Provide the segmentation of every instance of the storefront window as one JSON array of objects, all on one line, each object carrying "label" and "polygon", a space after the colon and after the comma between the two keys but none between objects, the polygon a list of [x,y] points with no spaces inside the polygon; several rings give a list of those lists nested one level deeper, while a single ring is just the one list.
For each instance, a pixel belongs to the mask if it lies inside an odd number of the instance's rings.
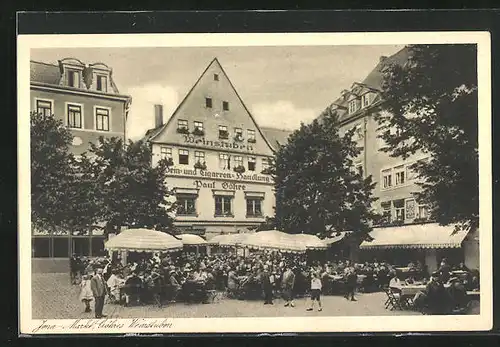
[{"label": "storefront window", "polygon": [[90,254],[90,239],[86,237],[81,237],[83,238],[73,238],[72,241],[72,252],[78,256],[89,256]]},{"label": "storefront window", "polygon": [[262,208],[261,210],[262,199],[257,199],[247,198],[246,202],[247,212],[247,216],[262,216]]},{"label": "storefront window", "polygon": [[106,240],[102,237],[92,237],[91,240],[92,248],[92,252],[91,256],[103,256],[107,253],[106,252],[104,248],[104,240]]},{"label": "storefront window", "polygon": [[32,245],[33,257],[37,258],[41,258],[50,257],[50,238],[42,237],[36,237],[32,239]]},{"label": "storefront window", "polygon": [[53,238],[53,257],[56,258],[65,258],[69,257],[69,245],[68,238],[64,237]]},{"label": "storefront window", "polygon": [[215,196],[215,215],[218,216],[228,216],[232,215],[231,203],[232,197],[228,196]]},{"label": "storefront window", "polygon": [[196,213],[195,202],[196,204],[196,196],[192,195],[178,195],[177,198],[177,215],[195,215]]}]

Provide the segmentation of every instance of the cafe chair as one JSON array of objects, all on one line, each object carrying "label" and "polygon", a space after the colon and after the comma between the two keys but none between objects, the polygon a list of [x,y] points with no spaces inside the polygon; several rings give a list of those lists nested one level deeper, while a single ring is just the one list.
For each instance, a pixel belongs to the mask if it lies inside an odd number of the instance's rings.
[{"label": "cafe chair", "polygon": [[385,293],[387,297],[386,301],[384,305],[386,309],[392,310],[396,309],[403,310],[403,308],[401,304],[401,294],[393,291],[392,289],[388,287],[384,287],[383,290]]}]

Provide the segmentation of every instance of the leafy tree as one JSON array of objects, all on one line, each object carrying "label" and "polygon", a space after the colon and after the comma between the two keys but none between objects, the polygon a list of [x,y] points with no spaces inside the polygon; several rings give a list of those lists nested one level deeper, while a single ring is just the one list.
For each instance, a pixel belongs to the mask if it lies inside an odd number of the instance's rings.
[{"label": "leafy tree", "polygon": [[165,184],[168,165],[167,160],[161,160],[157,166],[152,167],[152,153],[148,144],[142,141],[135,142],[129,141],[125,146],[122,139],[116,138],[107,139],[100,137],[98,142],[90,145],[89,155],[83,155],[79,164],[82,176],[86,182],[91,182],[92,204],[98,207],[97,219],[106,222],[105,232],[119,232],[122,226],[152,228],[157,230],[166,231],[172,227],[172,217],[168,214],[174,209],[174,203],[168,200],[172,193]]},{"label": "leafy tree", "polygon": [[365,238],[371,228],[372,221],[378,217],[371,207],[375,199],[371,194],[374,187],[371,176],[364,179],[353,170],[353,159],[361,152],[352,139],[354,130],[348,131],[344,137],[340,138],[337,127],[338,119],[334,111],[327,109],[318,120],[308,125],[304,124],[290,136],[288,144],[279,149],[272,167],[276,193],[276,223],[279,229],[291,233],[319,234],[325,236],[333,231],[355,231],[360,238]]},{"label": "leafy tree", "polygon": [[413,168],[421,179],[421,190],[415,193],[417,199],[429,206],[431,218],[443,225],[455,223],[463,227],[477,227],[479,214],[478,141],[477,55],[476,45],[413,45],[407,47],[409,56],[408,63],[403,65],[389,64],[383,71],[382,111],[377,118],[382,131],[380,136],[388,144],[384,150],[392,156],[405,158],[420,152],[429,155],[430,160],[417,163]]},{"label": "leafy tree", "polygon": [[57,229],[72,230],[91,223],[91,214],[81,214],[82,208],[86,208],[85,191],[81,189],[83,185],[79,182],[75,171],[74,158],[68,150],[73,137],[71,133],[62,123],[51,115],[38,114],[34,112],[30,116],[31,179],[31,215],[33,226],[39,230],[53,231]]}]

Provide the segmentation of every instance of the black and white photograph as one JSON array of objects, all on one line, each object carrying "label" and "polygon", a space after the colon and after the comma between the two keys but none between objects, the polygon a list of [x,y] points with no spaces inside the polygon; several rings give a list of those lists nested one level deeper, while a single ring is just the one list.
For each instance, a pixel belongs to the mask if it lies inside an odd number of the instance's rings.
[{"label": "black and white photograph", "polygon": [[133,332],[385,331],[441,330],[487,330],[492,324],[491,204],[491,110],[489,34],[480,32],[422,33],[176,35],[22,35],[18,38],[20,227],[21,327],[27,334]]}]

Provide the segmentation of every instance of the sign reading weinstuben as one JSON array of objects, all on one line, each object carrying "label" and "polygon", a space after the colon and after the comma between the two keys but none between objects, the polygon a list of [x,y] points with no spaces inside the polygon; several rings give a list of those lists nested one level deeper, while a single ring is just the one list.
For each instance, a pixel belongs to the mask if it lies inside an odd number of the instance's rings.
[{"label": "sign reading weinstuben", "polygon": [[206,140],[205,138],[198,138],[194,136],[184,135],[184,143],[192,145],[217,149],[240,150],[245,150],[251,152],[255,151],[254,150],[253,146],[249,144],[245,144],[241,143],[224,141],[219,140],[219,141]]}]

